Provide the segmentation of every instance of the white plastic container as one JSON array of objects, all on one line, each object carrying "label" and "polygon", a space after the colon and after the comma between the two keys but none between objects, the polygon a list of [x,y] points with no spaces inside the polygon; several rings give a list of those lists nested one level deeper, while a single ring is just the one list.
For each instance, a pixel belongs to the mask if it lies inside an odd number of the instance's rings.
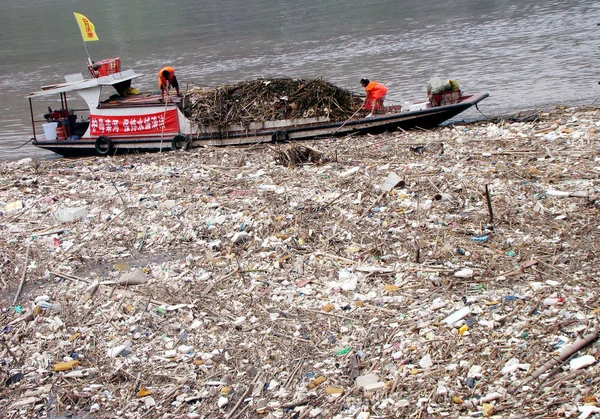
[{"label": "white plastic container", "polygon": [[542,303],[549,306],[563,304],[564,301],[563,298],[546,298],[542,300]]},{"label": "white plastic container", "polygon": [[57,140],[57,130],[58,122],[50,122],[48,123],[42,124],[43,127],[46,140]]},{"label": "white plastic container", "polygon": [[451,325],[457,322],[465,317],[471,313],[470,307],[466,306],[450,315],[443,320],[443,322],[449,325]]},{"label": "white plastic container", "polygon": [[413,104],[409,106],[408,111],[419,111],[427,109],[427,103],[425,102],[421,103],[419,103]]},{"label": "white plastic container", "polygon": [[388,192],[392,190],[402,179],[396,173],[392,172],[390,172],[384,182],[382,186],[382,190],[386,192]]},{"label": "white plastic container", "polygon": [[53,214],[58,221],[63,223],[70,222],[81,219],[87,217],[87,209],[84,207],[76,207],[72,208],[64,208],[57,211]]}]

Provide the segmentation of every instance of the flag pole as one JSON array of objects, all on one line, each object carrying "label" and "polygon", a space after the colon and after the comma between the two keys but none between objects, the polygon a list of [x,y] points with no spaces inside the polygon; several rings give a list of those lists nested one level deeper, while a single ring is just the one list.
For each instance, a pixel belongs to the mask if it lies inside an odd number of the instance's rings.
[{"label": "flag pole", "polygon": [[93,62],[92,61],[90,57],[89,50],[88,52],[87,46],[85,41],[83,41],[84,47],[85,48],[88,59],[88,64],[91,65],[92,65]]}]

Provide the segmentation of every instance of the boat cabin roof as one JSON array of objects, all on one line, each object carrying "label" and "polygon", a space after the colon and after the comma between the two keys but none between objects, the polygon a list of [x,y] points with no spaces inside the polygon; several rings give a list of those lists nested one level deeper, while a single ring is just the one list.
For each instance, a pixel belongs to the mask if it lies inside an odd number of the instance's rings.
[{"label": "boat cabin roof", "polygon": [[101,77],[89,79],[85,79],[81,73],[68,75],[65,78],[66,82],[52,85],[42,86],[42,91],[32,92],[24,98],[30,98],[54,95],[61,93],[90,89],[100,86],[112,86],[128,80],[132,80],[143,76],[143,74],[135,73],[135,71],[131,69]]}]

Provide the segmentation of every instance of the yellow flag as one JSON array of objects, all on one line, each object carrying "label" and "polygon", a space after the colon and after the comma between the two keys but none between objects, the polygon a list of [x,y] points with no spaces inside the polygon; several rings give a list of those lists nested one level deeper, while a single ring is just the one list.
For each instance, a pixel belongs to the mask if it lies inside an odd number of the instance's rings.
[{"label": "yellow flag", "polygon": [[91,21],[88,20],[84,15],[74,12],[75,17],[79,26],[84,43],[90,41],[95,41],[99,40],[99,39],[95,31],[95,28]]}]

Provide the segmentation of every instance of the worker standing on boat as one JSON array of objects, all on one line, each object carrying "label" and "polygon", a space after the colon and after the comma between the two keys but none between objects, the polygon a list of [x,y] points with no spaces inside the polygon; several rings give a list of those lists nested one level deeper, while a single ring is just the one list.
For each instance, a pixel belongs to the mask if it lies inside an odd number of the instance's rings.
[{"label": "worker standing on boat", "polygon": [[165,66],[159,71],[158,76],[158,81],[159,87],[161,91],[161,101],[164,101],[165,90],[166,91],[168,96],[168,90],[173,86],[176,90],[177,96],[181,96],[177,79],[175,75],[175,71],[173,67]]},{"label": "worker standing on boat", "polygon": [[385,85],[363,78],[360,82],[366,93],[365,99],[363,103],[363,108],[368,109],[367,104],[370,104],[371,112],[367,117],[372,117],[376,110],[380,109],[383,116],[385,113],[385,109],[383,103],[386,95],[388,91],[388,89]]}]

